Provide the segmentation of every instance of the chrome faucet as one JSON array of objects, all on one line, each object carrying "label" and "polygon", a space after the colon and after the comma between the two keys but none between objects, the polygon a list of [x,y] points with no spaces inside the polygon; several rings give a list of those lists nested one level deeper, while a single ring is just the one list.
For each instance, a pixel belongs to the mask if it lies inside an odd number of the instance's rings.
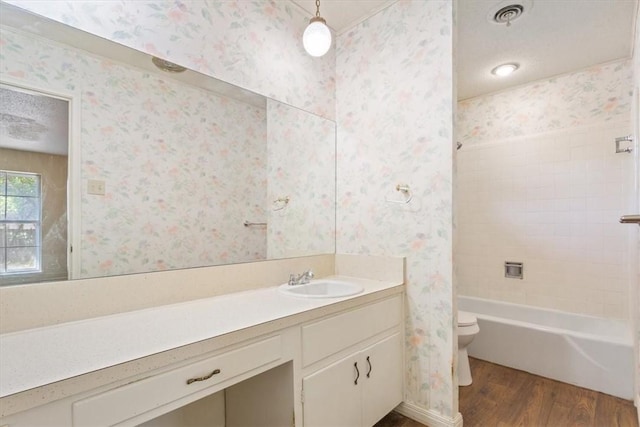
[{"label": "chrome faucet", "polygon": [[312,270],[308,270],[297,276],[294,274],[290,274],[288,285],[293,286],[298,285],[305,284],[309,283],[312,278],[314,277],[314,272],[313,274]]}]

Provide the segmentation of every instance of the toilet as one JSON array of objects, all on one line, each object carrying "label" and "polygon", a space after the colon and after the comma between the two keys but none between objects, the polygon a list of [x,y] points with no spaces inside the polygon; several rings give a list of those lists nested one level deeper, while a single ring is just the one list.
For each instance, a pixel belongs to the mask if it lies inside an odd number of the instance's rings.
[{"label": "toilet", "polygon": [[468,356],[467,348],[471,343],[480,330],[477,322],[477,318],[471,313],[463,311],[458,311],[458,323],[457,327],[458,337],[458,377],[460,386],[467,386],[472,384],[472,379]]}]

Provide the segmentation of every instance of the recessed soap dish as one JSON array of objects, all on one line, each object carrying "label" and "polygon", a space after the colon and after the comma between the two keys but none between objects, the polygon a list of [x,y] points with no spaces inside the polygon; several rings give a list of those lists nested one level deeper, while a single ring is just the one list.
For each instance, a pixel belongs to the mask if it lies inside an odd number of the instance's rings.
[{"label": "recessed soap dish", "polygon": [[505,261],[505,277],[508,278],[523,279],[523,262],[513,262]]}]

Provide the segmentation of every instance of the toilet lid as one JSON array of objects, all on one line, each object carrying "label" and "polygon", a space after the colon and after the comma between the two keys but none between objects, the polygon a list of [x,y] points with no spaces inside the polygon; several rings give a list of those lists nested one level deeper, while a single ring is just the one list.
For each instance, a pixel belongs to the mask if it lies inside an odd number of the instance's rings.
[{"label": "toilet lid", "polygon": [[471,313],[463,311],[458,311],[458,326],[469,326],[473,325],[477,323],[477,318]]}]

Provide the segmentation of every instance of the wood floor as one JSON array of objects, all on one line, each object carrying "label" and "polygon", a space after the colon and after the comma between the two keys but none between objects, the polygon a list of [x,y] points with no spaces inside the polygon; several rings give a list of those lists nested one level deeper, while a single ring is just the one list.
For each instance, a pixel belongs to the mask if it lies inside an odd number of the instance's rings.
[{"label": "wood floor", "polygon": [[424,425],[413,420],[405,417],[395,412],[391,412],[380,421],[373,426],[376,427],[425,427]]},{"label": "wood floor", "polygon": [[[473,385],[459,388],[460,404],[460,411],[463,415],[464,427],[566,427],[572,426],[591,427],[638,427],[636,408],[632,402],[505,367],[476,359],[470,358],[473,381]],[[423,425],[392,412],[374,427],[421,427]]]}]

